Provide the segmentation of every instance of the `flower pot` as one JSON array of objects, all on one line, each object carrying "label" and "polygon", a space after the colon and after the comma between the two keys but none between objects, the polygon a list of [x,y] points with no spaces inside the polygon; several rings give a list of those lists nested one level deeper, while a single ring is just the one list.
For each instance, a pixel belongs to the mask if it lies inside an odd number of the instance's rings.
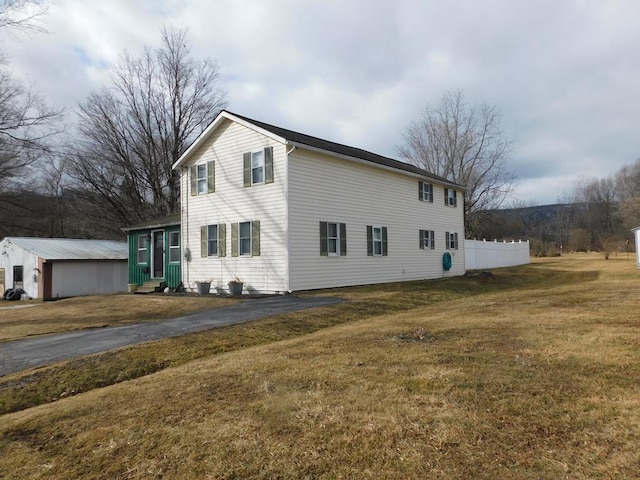
[{"label": "flower pot", "polygon": [[196,282],[197,286],[197,291],[199,295],[204,295],[209,294],[210,290],[210,287],[211,283],[209,282]]},{"label": "flower pot", "polygon": [[243,290],[243,283],[241,282],[229,282],[229,289],[230,295],[235,296],[241,295]]}]

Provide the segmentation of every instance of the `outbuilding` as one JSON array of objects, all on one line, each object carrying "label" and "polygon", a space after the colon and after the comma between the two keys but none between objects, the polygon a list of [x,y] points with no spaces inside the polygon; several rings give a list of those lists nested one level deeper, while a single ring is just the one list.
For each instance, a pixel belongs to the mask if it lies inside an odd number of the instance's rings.
[{"label": "outbuilding", "polygon": [[48,299],[94,294],[106,294],[127,290],[127,260],[128,254],[127,243],[108,240],[38,238],[24,237],[6,237],[0,243],[0,289],[2,293],[9,289],[22,289],[29,297]]},{"label": "outbuilding", "polygon": [[640,227],[637,227],[631,230],[633,231],[635,238],[636,263],[637,267],[639,270],[640,268]]}]

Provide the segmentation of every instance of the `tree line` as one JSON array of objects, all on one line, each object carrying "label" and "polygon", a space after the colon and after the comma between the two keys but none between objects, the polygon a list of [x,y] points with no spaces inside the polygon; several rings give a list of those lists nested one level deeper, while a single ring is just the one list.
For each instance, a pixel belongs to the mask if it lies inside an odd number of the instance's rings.
[{"label": "tree line", "polygon": [[532,241],[532,254],[537,255],[557,255],[563,252],[588,251],[597,251],[609,254],[633,251],[635,247],[632,229],[640,226],[640,158],[633,163],[622,167],[612,175],[602,178],[581,178],[576,181],[571,192],[558,198],[558,204],[539,206],[517,202],[510,208],[489,212],[478,237],[488,239],[526,239]]}]

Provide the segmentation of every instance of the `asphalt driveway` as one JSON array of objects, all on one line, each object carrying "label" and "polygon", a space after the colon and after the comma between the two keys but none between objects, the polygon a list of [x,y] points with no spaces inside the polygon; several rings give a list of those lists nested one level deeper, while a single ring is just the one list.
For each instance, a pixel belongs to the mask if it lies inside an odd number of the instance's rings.
[{"label": "asphalt driveway", "polygon": [[167,320],[113,327],[89,329],[37,337],[9,342],[0,343],[0,376],[7,375],[31,368],[47,365],[55,362],[97,353],[145,342],[168,338],[219,327],[237,324],[268,317],[296,311],[339,303],[340,299],[327,297],[301,298],[291,295],[248,300],[229,306]]}]

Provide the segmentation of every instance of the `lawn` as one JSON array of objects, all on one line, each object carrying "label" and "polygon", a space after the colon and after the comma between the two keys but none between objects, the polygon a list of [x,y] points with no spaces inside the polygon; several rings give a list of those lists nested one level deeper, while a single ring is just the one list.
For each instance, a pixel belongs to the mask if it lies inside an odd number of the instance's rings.
[{"label": "lawn", "polygon": [[[165,359],[166,364],[156,373],[1,416],[0,429],[0,478],[222,479],[227,478],[381,478],[580,479],[637,478],[640,467],[640,297],[640,274],[632,261],[585,255],[540,260],[529,266],[494,271],[492,278],[464,278],[316,292],[341,296],[352,300],[334,307],[284,316],[165,342],[126,350],[131,357]],[[64,364],[44,372],[58,375]],[[100,363],[97,355],[87,374]]]}]

